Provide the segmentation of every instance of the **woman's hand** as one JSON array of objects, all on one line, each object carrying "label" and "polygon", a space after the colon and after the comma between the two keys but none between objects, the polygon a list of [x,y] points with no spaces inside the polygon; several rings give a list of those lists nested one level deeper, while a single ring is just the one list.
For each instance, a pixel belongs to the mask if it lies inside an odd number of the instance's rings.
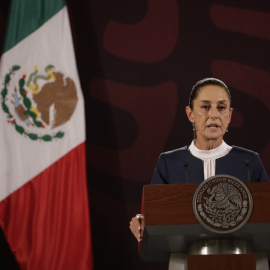
[{"label": "woman's hand", "polygon": [[141,214],[137,214],[136,216],[131,219],[130,224],[130,229],[135,237],[138,241],[139,243],[142,239],[142,238],[144,230],[144,224],[145,224],[144,220],[144,216]]}]

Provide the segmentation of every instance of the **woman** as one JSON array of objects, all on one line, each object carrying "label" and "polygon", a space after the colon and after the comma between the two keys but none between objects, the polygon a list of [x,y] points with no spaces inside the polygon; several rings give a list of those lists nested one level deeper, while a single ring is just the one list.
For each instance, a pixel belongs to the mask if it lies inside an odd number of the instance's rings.
[{"label": "woman", "polygon": [[[163,153],[160,156],[155,169],[151,184],[175,184],[200,183],[204,180],[212,176],[219,174],[226,174],[231,175],[245,182],[268,182],[269,179],[258,154],[252,151],[242,148],[228,145],[223,141],[223,137],[228,128],[232,116],[231,97],[228,87],[220,80],[213,78],[207,78],[197,82],[192,89],[189,101],[189,106],[186,107],[186,113],[189,120],[193,124],[194,138],[190,146]],[[143,215],[138,214],[130,221],[130,229],[139,242],[142,239],[144,227],[144,219]]]}]

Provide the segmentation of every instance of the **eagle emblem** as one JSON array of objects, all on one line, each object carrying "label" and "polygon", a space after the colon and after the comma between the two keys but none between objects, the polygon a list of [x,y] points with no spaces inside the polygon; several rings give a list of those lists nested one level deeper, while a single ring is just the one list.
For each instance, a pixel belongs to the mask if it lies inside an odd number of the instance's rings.
[{"label": "eagle emblem", "polygon": [[206,180],[198,187],[194,195],[193,202],[193,209],[199,222],[207,228],[213,231],[221,233],[224,232],[230,232],[238,229],[244,225],[248,219],[251,213],[253,204],[251,195],[245,184],[238,179],[227,175],[217,175]]},{"label": "eagle emblem", "polygon": [[17,132],[35,141],[36,140],[50,141],[63,138],[65,133],[58,127],[69,121],[75,109],[78,100],[77,93],[74,81],[70,77],[65,77],[63,73],[54,71],[54,65],[47,65],[41,72],[36,65],[33,71],[28,75],[25,73],[18,75],[17,74],[21,67],[15,64],[4,77],[3,88],[1,91],[1,102],[2,108],[7,117],[7,122],[14,126]]}]

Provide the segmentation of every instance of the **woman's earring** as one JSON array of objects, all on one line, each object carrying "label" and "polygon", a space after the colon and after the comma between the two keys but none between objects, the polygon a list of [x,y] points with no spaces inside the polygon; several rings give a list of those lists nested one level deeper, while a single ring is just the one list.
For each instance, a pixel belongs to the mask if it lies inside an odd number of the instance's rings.
[{"label": "woman's earring", "polygon": [[229,125],[228,124],[226,131],[227,133],[228,131]]},{"label": "woman's earring", "polygon": [[195,125],[196,124],[192,123],[193,131],[196,131]]}]

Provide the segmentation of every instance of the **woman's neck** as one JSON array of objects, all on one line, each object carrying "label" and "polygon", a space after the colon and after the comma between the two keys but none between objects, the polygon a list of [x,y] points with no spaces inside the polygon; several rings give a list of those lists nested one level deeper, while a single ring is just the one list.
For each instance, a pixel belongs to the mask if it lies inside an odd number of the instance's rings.
[{"label": "woman's neck", "polygon": [[222,144],[223,140],[222,139],[220,140],[208,140],[204,141],[196,139],[194,141],[195,146],[199,149],[202,150],[210,150],[214,149],[218,147]]}]

